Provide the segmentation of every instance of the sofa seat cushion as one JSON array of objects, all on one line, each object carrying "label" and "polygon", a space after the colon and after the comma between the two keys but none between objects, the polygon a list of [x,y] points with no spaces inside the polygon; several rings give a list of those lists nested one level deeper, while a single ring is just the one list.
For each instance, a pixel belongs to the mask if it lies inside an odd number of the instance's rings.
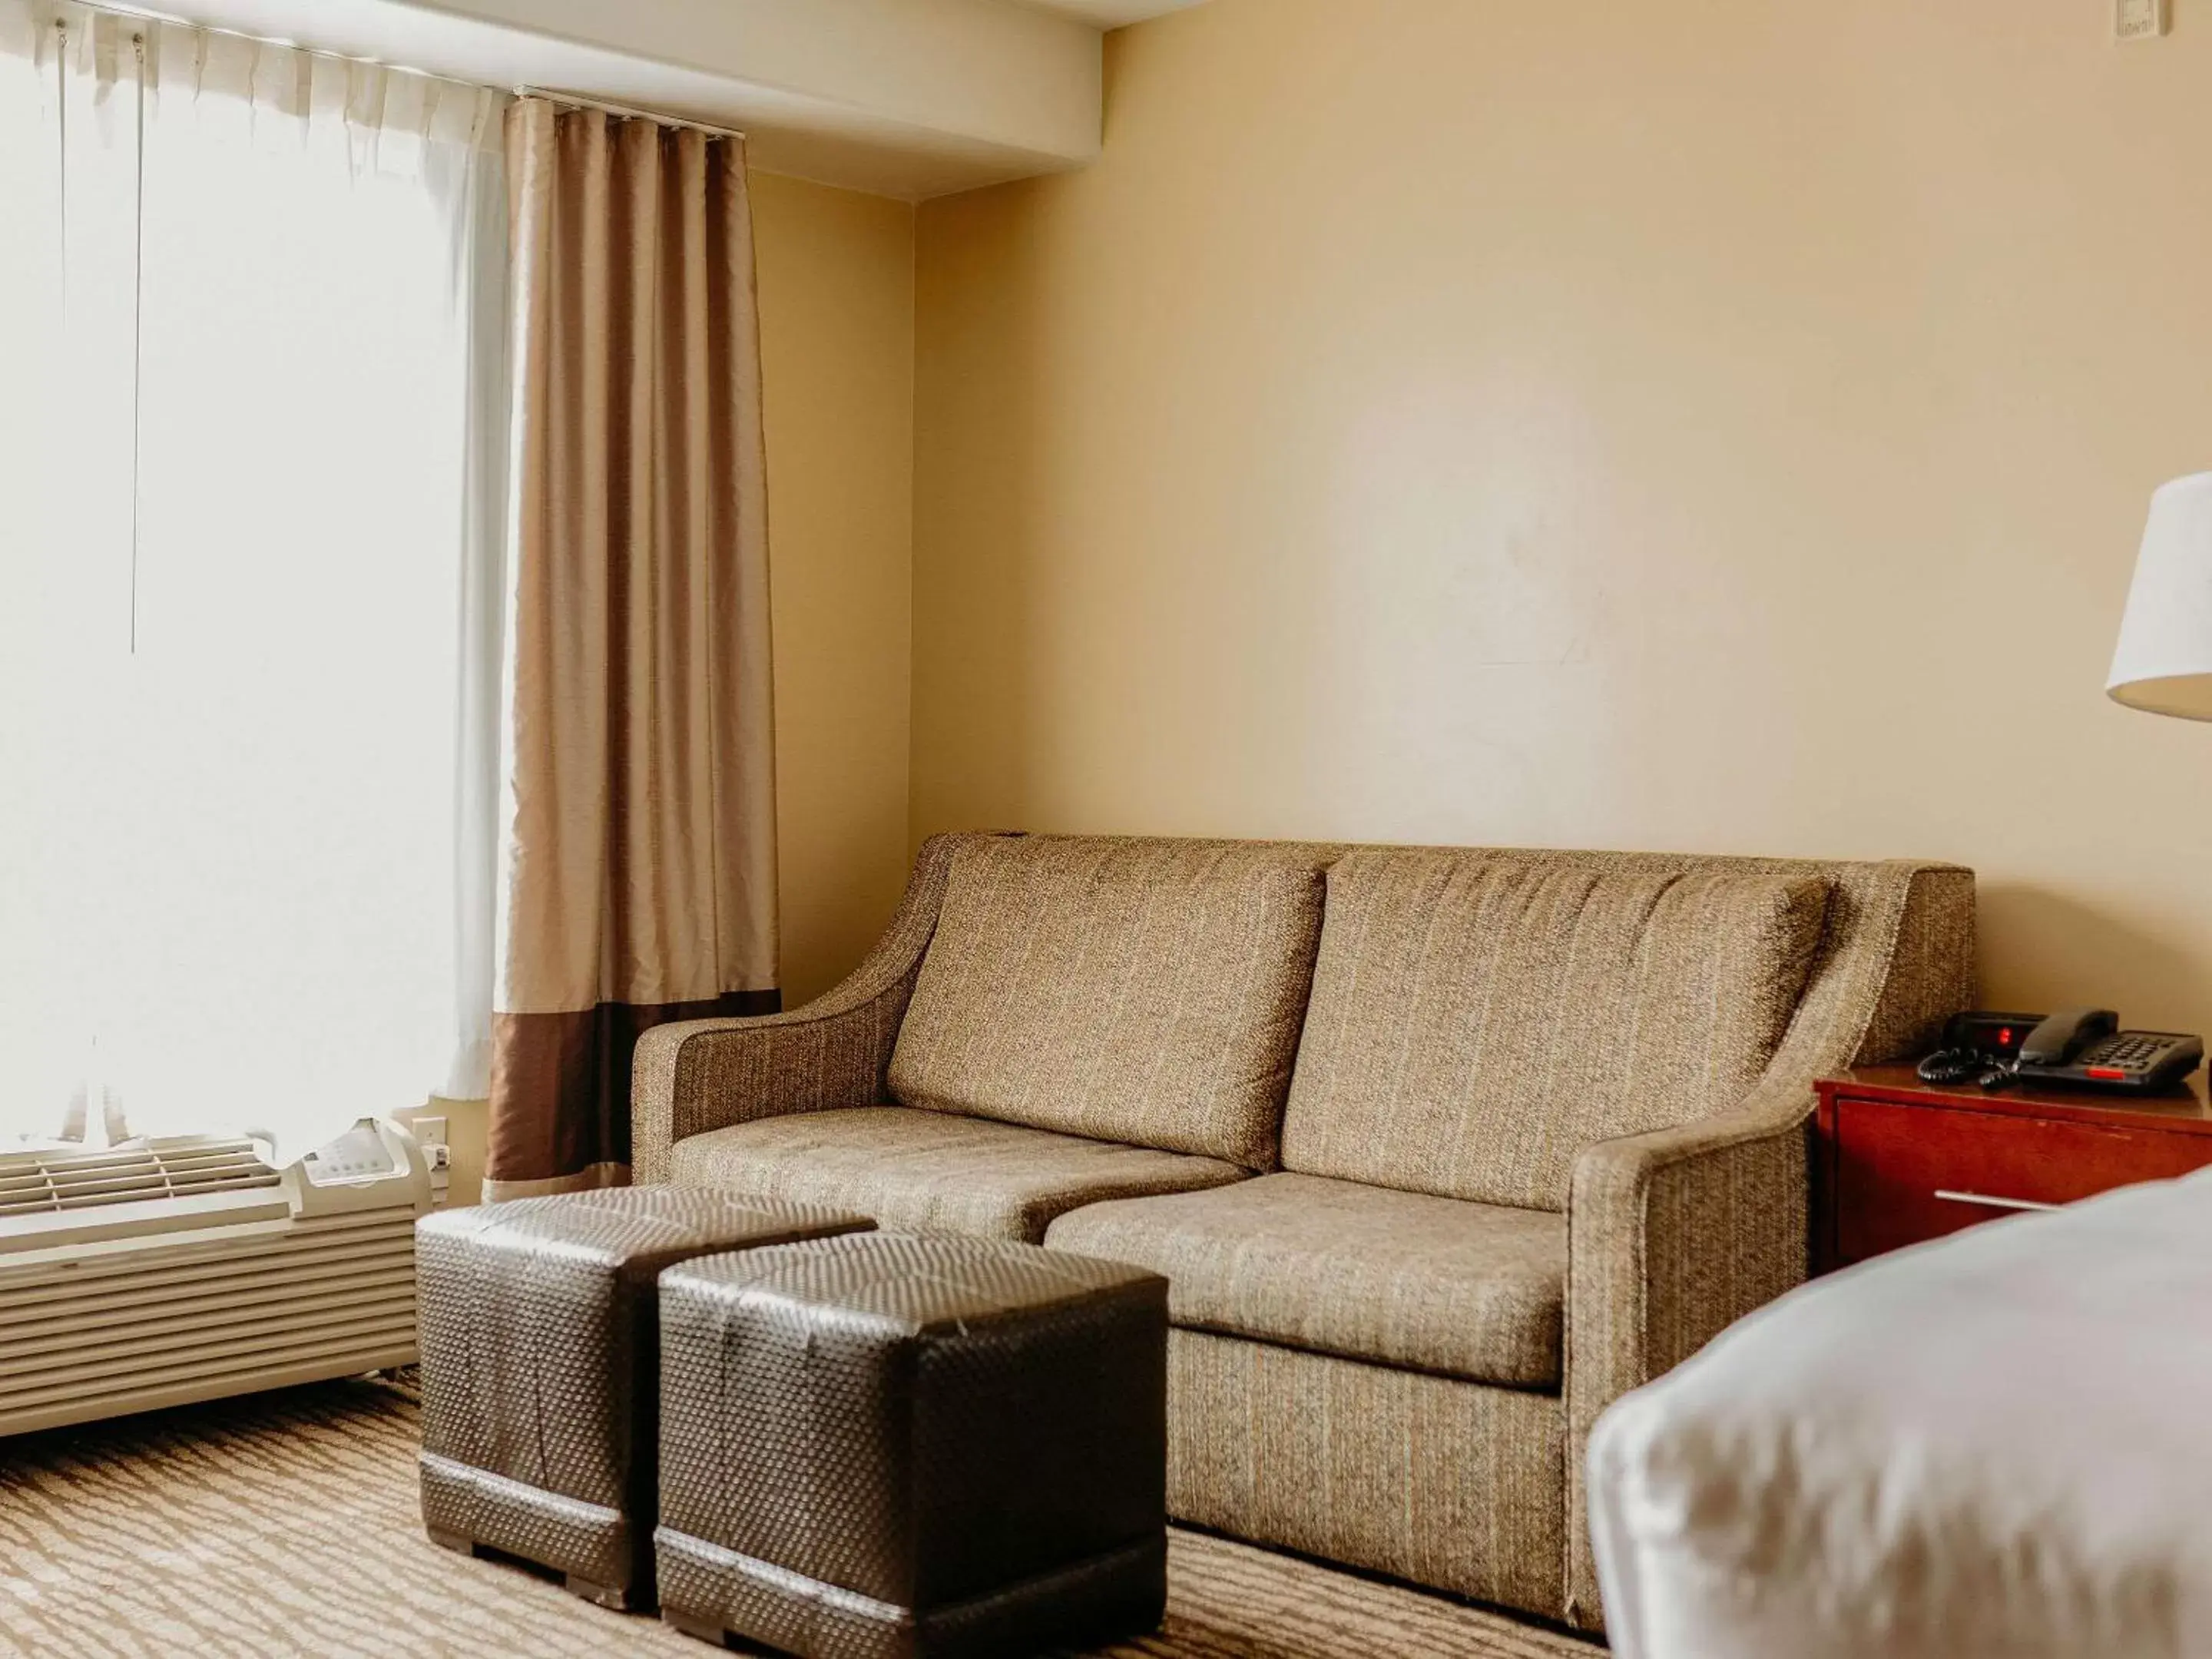
[{"label": "sofa seat cushion", "polygon": [[685,1138],[671,1149],[671,1178],[674,1182],[711,1186],[754,1198],[825,1204],[871,1217],[884,1229],[963,1234],[1040,1243],[1049,1222],[1067,1210],[1102,1200],[1204,1188],[1243,1179],[1246,1171],[1225,1162],[1101,1142],[928,1111],[881,1106],[769,1117]]},{"label": "sofa seat cushion", "polygon": [[1310,1351],[1486,1383],[1555,1390],[1560,1384],[1567,1228],[1563,1214],[1464,1202],[1294,1174],[1274,1174],[1212,1191],[1097,1204],[1064,1214],[1047,1231],[1048,1246],[1147,1267],[1170,1279],[1170,1319],[1176,1326],[1265,1340]]},{"label": "sofa seat cushion", "polygon": [[955,854],[937,923],[890,1064],[889,1091],[901,1103],[1228,1160],[1254,1170],[1274,1168],[1280,1121],[1321,928],[1322,851],[1261,844],[1096,838],[998,837],[968,842]]},{"label": "sofa seat cushion", "polygon": [[1821,939],[1830,889],[1825,878],[1698,861],[1674,868],[1649,857],[1376,849],[1352,852],[1329,867],[1325,927],[1283,1130],[1284,1169],[1495,1204],[1564,1209],[1575,1157],[1593,1142],[1674,1126],[1727,1110],[1754,1086],[1785,1035]]}]

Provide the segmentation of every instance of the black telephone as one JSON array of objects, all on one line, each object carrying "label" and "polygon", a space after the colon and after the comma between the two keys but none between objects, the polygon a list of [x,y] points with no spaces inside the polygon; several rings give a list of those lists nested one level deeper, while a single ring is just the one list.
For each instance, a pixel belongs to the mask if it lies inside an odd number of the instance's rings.
[{"label": "black telephone", "polygon": [[1975,1012],[1954,1015],[1947,1027],[1943,1048],[1920,1062],[1917,1073],[1926,1081],[1949,1083],[1976,1078],[1984,1088],[2000,1088],[2017,1079],[2142,1094],[2165,1090],[2191,1073],[2203,1058],[2203,1039],[2189,1034],[2120,1031],[2116,1012],[2076,1007],[2048,1015]]}]

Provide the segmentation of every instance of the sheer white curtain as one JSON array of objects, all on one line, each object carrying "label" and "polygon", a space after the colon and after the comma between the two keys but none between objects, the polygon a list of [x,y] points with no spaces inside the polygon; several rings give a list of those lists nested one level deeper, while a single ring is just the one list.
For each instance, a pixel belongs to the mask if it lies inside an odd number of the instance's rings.
[{"label": "sheer white curtain", "polygon": [[246,1127],[273,1133],[282,1155],[305,1151],[358,1115],[483,1090],[489,1011],[504,445],[504,185],[495,94],[227,35],[29,0],[0,0],[0,1134]]}]

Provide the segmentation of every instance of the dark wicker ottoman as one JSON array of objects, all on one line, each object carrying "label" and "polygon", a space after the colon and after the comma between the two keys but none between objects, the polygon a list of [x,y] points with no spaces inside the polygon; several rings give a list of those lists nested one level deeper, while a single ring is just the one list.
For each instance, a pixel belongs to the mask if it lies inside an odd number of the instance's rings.
[{"label": "dark wicker ottoman", "polygon": [[1101,1642],[1156,1628],[1164,1609],[1166,1280],[1139,1269],[1012,1243],[872,1234],[693,1261],[662,1278],[662,1501],[656,1546],[663,1618],[710,1641],[732,1635],[815,1659],[948,1659]]},{"label": "dark wicker ottoman", "polygon": [[465,1553],[486,1548],[560,1571],[571,1590],[606,1606],[645,1607],[653,1602],[651,1528],[656,1510],[659,1343],[656,1279],[665,1267],[702,1255],[867,1229],[869,1220],[823,1209],[743,1200],[704,1190],[645,1187],[560,1195],[434,1214],[417,1223],[416,1249],[423,1408],[420,1478],[423,1519],[433,1540]]}]

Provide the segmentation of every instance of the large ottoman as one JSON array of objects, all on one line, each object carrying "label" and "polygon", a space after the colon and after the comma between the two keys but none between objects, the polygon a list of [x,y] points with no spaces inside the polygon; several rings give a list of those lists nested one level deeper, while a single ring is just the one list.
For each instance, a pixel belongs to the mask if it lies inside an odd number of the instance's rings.
[{"label": "large ottoman", "polygon": [[694,1261],[664,1275],[661,1510],[656,1544],[663,1617],[715,1642],[732,1635],[817,1659],[945,1659],[1099,1642],[1156,1627],[1164,1608],[1166,1280],[1142,1270],[1007,1242],[870,1234]]},{"label": "large ottoman", "polygon": [[818,1208],[730,1197],[702,1188],[643,1188],[558,1195],[434,1214],[417,1223],[416,1243],[423,1407],[420,1479],[423,1520],[434,1540],[466,1553],[485,1548],[560,1571],[571,1590],[608,1606],[648,1606],[653,1599],[651,1534],[655,1506],[659,1350],[656,1280],[663,1267],[696,1256],[870,1228],[867,1219]]}]

